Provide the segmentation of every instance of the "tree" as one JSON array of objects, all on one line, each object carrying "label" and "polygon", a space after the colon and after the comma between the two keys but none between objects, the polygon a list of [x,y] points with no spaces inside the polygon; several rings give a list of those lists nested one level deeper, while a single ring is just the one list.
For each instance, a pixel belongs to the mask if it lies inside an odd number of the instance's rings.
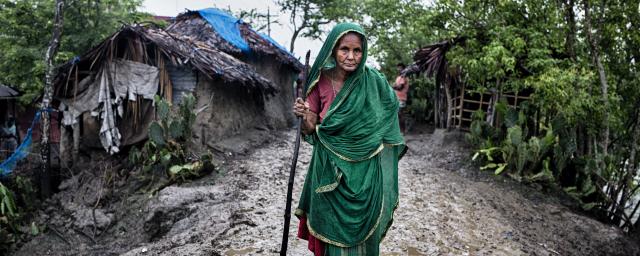
[{"label": "tree", "polygon": [[[30,103],[36,96],[41,94],[44,83],[45,71],[44,57],[53,27],[51,19],[54,15],[55,0],[0,0],[0,30],[0,60],[0,83],[16,87],[23,93],[22,103]],[[148,19],[149,15],[137,11],[143,0],[91,0],[89,1],[68,1],[65,6],[64,20],[66,21],[63,28],[65,32],[60,39],[60,49],[55,59],[53,59],[54,66],[70,60],[74,57],[83,53],[115,31],[124,23],[131,23]]]},{"label": "tree", "polygon": [[[397,62],[409,62],[416,48],[432,43],[455,38],[465,38],[464,42],[454,46],[446,55],[450,64],[463,70],[466,88],[481,91],[494,88],[499,91],[517,91],[527,89],[535,91],[529,103],[530,108],[539,114],[527,118],[538,118],[538,124],[554,130],[559,140],[548,156],[555,182],[561,185],[585,207],[602,216],[604,221],[640,231],[640,221],[631,222],[640,208],[640,204],[630,199],[639,196],[640,186],[636,180],[640,163],[637,151],[640,145],[637,136],[640,132],[640,89],[640,76],[638,66],[640,59],[640,1],[569,0],[555,1],[543,0],[521,1],[462,1],[440,0],[428,4],[415,0],[366,0],[362,1],[340,1],[352,14],[337,13],[331,18],[335,21],[348,20],[364,25],[370,40],[370,55],[377,59],[386,75],[395,75],[394,67]],[[524,139],[537,136],[530,131]],[[532,165],[542,166],[541,162]]]},{"label": "tree", "polygon": [[[532,89],[536,92],[530,102],[540,113],[542,125],[558,130],[580,131],[578,141],[583,141],[587,149],[579,153],[575,149],[569,150],[571,168],[553,167],[556,178],[567,177],[563,182],[569,194],[582,203],[584,207],[604,216],[603,220],[617,225],[628,226],[632,224],[632,209],[637,209],[638,204],[632,205],[630,199],[637,195],[639,185],[634,180],[638,166],[637,148],[638,120],[638,56],[639,30],[635,29],[638,18],[638,1],[558,1],[541,0],[520,2],[516,1],[487,2],[483,1],[443,1],[435,2],[433,9],[438,10],[432,24],[441,24],[430,28],[440,34],[451,33],[468,38],[464,44],[454,47],[447,56],[452,63],[464,69],[466,86],[480,90],[495,87],[499,90],[513,90]],[[561,127],[548,121],[561,116],[568,121]],[[562,157],[555,152],[549,156],[555,160]],[[559,136],[558,140],[563,141],[568,138]]]},{"label": "tree", "polygon": [[53,95],[53,80],[55,76],[55,72],[53,64],[53,60],[57,53],[60,44],[60,40],[62,32],[64,13],[64,0],[56,0],[55,5],[55,12],[53,24],[54,24],[52,37],[47,49],[45,57],[46,71],[44,93],[42,103],[42,127],[41,154],[43,162],[41,176],[41,193],[44,199],[51,194],[50,183],[50,147],[49,140],[50,118],[49,110]]},{"label": "tree", "polygon": [[293,27],[293,31],[289,48],[290,52],[294,52],[295,41],[300,36],[318,39],[323,34],[323,26],[337,20],[342,17],[346,16],[346,10],[349,10],[348,5],[353,3],[349,1],[341,0],[279,0],[275,2],[281,7],[281,11],[286,12],[290,12],[290,22]]}]

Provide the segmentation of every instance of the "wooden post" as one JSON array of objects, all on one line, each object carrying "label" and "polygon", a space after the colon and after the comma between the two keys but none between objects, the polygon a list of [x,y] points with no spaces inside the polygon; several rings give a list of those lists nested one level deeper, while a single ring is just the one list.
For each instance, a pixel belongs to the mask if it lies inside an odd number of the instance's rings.
[{"label": "wooden post", "polygon": [[53,60],[58,50],[62,31],[63,19],[63,12],[64,0],[56,0],[53,35],[47,50],[45,57],[46,68],[47,68],[45,80],[44,92],[42,104],[42,122],[41,126],[42,130],[41,135],[41,146],[42,170],[40,179],[41,191],[41,196],[44,198],[48,197],[51,193],[50,153],[49,132],[50,134],[50,115],[49,111],[53,93],[53,81],[55,73],[54,69]]},{"label": "wooden post", "polygon": [[440,128],[438,121],[439,116],[438,112],[440,111],[439,105],[440,101],[440,93],[439,95],[440,90],[440,86],[437,82],[435,87],[434,85],[435,92],[433,95],[433,124],[436,128]]},{"label": "wooden post", "polygon": [[460,114],[458,118],[459,118],[459,123],[458,127],[459,129],[462,125],[462,121],[464,110],[464,101],[465,97],[464,97],[466,92],[465,90],[466,86],[464,85],[463,85],[460,91]]},{"label": "wooden post", "polygon": [[78,163],[79,159],[79,150],[81,141],[82,127],[83,117],[81,114],[78,118],[77,122],[72,125],[72,138],[73,136],[72,143],[72,160],[74,164]]},{"label": "wooden post", "polygon": [[446,115],[445,128],[448,130],[450,130],[451,126],[452,110],[454,104],[452,102],[452,98],[449,86],[449,84],[445,84],[445,89],[446,103]]},{"label": "wooden post", "polygon": [[14,124],[16,128],[16,133],[17,145],[20,145],[22,141],[21,140],[20,132],[20,128],[18,124],[18,118],[16,114],[16,98],[14,98],[8,101],[9,102],[13,102],[12,105],[12,111],[14,119]]},{"label": "wooden post", "polygon": [[267,15],[267,34],[270,38],[271,36],[271,26],[270,28],[271,20],[270,13],[270,9],[268,6]]}]

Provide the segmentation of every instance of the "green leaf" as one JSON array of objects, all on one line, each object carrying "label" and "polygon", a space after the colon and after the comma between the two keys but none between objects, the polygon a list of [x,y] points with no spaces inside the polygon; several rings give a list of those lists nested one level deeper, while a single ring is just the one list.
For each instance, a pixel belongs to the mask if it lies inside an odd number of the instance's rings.
[{"label": "green leaf", "polygon": [[500,175],[506,168],[507,164],[505,163],[501,164],[499,164],[494,173],[494,175]]},{"label": "green leaf", "polygon": [[495,163],[490,163],[486,165],[481,167],[480,170],[492,169],[497,167],[498,165]]},{"label": "green leaf", "polygon": [[183,131],[184,129],[182,121],[178,120],[175,120],[171,122],[169,129],[169,134],[171,139],[175,140],[180,139],[183,135]]},{"label": "green leaf", "polygon": [[30,229],[30,231],[31,235],[35,236],[39,234],[39,229],[36,225],[35,222],[31,222]]},{"label": "green leaf", "polygon": [[167,166],[170,164],[173,157],[172,153],[165,149],[161,152],[161,156],[160,163],[162,166]]},{"label": "green leaf", "polygon": [[163,146],[165,145],[164,132],[163,128],[161,127],[159,123],[154,121],[149,126],[149,137],[155,144],[159,146]]},{"label": "green leaf", "polygon": [[517,150],[516,169],[520,175],[522,171],[523,171],[525,163],[526,163],[530,155],[529,149],[527,143],[523,143],[518,145]]},{"label": "green leaf", "polygon": [[171,109],[169,103],[163,99],[158,100],[160,101],[156,101],[157,114],[161,121],[165,122],[169,119],[170,115],[169,114]]},{"label": "green leaf", "polygon": [[592,209],[598,205],[598,203],[594,202],[592,203],[582,204],[581,206],[583,210],[588,211]]},{"label": "green leaf", "polygon": [[517,125],[510,128],[508,128],[508,133],[507,138],[508,136],[508,142],[512,145],[517,146],[521,144],[522,142],[522,128],[521,130],[520,126]]}]

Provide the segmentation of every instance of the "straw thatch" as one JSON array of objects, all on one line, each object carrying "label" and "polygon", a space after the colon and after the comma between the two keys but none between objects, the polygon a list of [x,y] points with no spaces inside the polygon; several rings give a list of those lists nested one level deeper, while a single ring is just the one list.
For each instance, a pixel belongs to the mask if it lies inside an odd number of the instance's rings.
[{"label": "straw thatch", "polygon": [[450,48],[457,44],[464,43],[464,38],[458,38],[450,40],[446,40],[423,47],[417,50],[413,57],[414,62],[403,71],[403,74],[409,75],[419,73],[423,73],[429,77],[434,77],[437,83],[442,83],[449,84],[447,79],[455,78],[459,73],[459,69],[450,69],[448,62],[446,58],[446,54]]},{"label": "straw thatch", "polygon": [[[69,86],[82,80],[82,76],[90,75],[86,73],[95,74],[106,63],[118,58],[122,58],[161,67],[167,59],[174,65],[189,65],[210,78],[219,78],[225,82],[238,83],[250,89],[254,89],[264,93],[273,93],[277,90],[272,82],[256,72],[251,66],[224,52],[211,45],[203,43],[188,36],[170,33],[162,29],[138,25],[125,25],[117,32],[110,36],[101,43],[80,57],[64,65],[60,68],[55,81],[56,97],[69,97],[84,89],[73,86]],[[82,70],[79,74],[78,67]]]},{"label": "straw thatch", "polygon": [[440,128],[451,127],[451,123],[454,106],[453,99],[459,94],[458,90],[463,86],[461,80],[461,71],[459,67],[450,67],[445,55],[454,45],[464,43],[465,39],[460,37],[454,39],[438,42],[418,49],[414,55],[414,62],[401,72],[404,75],[409,75],[423,73],[428,77],[434,77],[436,85],[434,92],[433,104],[434,108],[434,124]]},{"label": "straw thatch", "polygon": [[[176,17],[175,22],[170,25],[166,30],[172,33],[190,37],[192,40],[200,42],[211,47],[215,47],[229,54],[236,56],[242,56],[243,54],[238,48],[234,47],[221,37],[206,20],[201,17],[198,11],[188,11]],[[238,24],[242,36],[252,50],[251,54],[255,54],[274,57],[279,62],[290,66],[299,73],[303,69],[302,64],[292,55],[284,49],[276,46],[251,28],[249,24],[242,22]]]}]

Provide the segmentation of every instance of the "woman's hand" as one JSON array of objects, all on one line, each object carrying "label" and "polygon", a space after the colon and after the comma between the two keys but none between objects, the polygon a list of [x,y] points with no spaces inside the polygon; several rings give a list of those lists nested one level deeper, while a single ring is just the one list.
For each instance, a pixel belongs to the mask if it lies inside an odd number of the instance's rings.
[{"label": "woman's hand", "polygon": [[294,104],[294,108],[293,110],[295,115],[299,117],[303,117],[304,119],[304,114],[309,111],[309,104],[306,102],[301,99],[303,98],[297,98]]},{"label": "woman's hand", "polygon": [[302,124],[302,132],[307,135],[313,133],[315,130],[315,125],[317,124],[318,116],[315,112],[310,111],[309,104],[300,98],[297,98],[294,104],[293,113],[298,117],[303,117]]}]

